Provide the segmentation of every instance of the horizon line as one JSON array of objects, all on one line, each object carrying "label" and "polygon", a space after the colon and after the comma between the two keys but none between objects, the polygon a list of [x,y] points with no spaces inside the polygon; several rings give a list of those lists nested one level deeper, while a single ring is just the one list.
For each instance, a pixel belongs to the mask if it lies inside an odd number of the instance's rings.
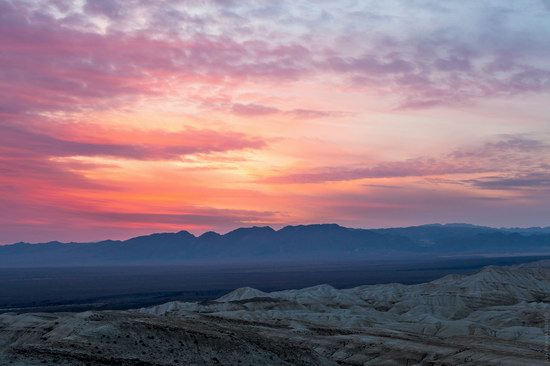
[{"label": "horizon line", "polygon": [[511,230],[515,229],[522,230],[540,228],[538,229],[550,228],[550,226],[504,226],[496,227],[492,226],[467,223],[452,222],[442,223],[430,223],[414,225],[402,226],[370,227],[351,227],[345,226],[332,222],[324,223],[294,224],[282,225],[277,229],[270,225],[256,225],[239,227],[223,232],[208,230],[196,235],[185,229],[174,231],[170,231],[152,232],[148,234],[133,236],[123,239],[112,239],[108,238],[92,241],[66,241],[52,240],[44,242],[30,242],[22,241],[7,243],[0,243],[0,246],[7,246],[21,244],[25,244],[36,245],[53,243],[70,244],[91,244],[100,243],[106,241],[122,242],[142,237],[146,237],[154,235],[170,234],[187,233],[193,237],[198,238],[208,233],[214,233],[218,235],[223,236],[238,230],[244,229],[263,228],[268,228],[277,232],[289,227],[310,226],[338,226],[346,229],[359,230],[376,230],[393,229],[408,228],[428,226],[458,226],[484,228],[498,230]]}]

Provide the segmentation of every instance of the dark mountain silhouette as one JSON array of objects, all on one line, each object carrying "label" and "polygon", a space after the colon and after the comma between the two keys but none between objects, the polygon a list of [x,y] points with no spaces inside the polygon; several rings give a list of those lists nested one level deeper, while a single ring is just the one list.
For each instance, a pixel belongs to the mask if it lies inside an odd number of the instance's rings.
[{"label": "dark mountain silhouette", "polygon": [[390,259],[433,256],[490,254],[494,255],[509,254],[550,253],[550,234],[535,228],[519,230],[491,228],[464,224],[426,225],[413,227],[382,229],[352,229],[333,224],[288,226],[276,231],[270,227],[259,227],[241,228],[222,235],[214,232],[207,232],[197,237],[186,231],[174,233],[161,233],[138,237],[123,241],[108,240],[95,243],[68,243],[52,242],[40,244],[19,243],[0,247],[0,267],[109,265],[153,264],[168,263],[203,263],[277,261],[310,261],[363,260],[383,258]]},{"label": "dark mountain silhouette", "polygon": [[516,253],[524,251],[532,252],[543,251],[550,253],[550,235],[546,234],[539,234],[523,235],[519,233],[511,232],[493,232],[478,234],[472,237],[447,237],[439,239],[432,248],[434,252],[445,253],[461,253],[465,254],[474,253],[493,253],[497,254],[512,253]]},{"label": "dark mountain silhouette", "polygon": [[408,227],[383,229],[374,229],[375,232],[402,236],[428,244],[433,244],[442,239],[450,237],[456,237],[460,238],[465,237],[470,237],[478,234],[499,232],[499,229],[468,224],[430,224],[426,225]]}]

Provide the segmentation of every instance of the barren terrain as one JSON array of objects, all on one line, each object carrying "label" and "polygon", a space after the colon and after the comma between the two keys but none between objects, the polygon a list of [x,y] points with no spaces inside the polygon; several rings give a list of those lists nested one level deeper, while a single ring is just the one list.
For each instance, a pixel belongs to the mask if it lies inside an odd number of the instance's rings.
[{"label": "barren terrain", "polygon": [[302,289],[266,293],[250,288],[238,289],[214,301],[199,303],[172,302],[152,307],[126,311],[91,311],[80,313],[45,313],[23,314],[8,313],[0,315],[0,365],[19,365],[301,365],[543,365],[548,351],[544,329],[549,320],[550,306],[550,263],[540,262],[535,264],[506,267],[489,266],[470,276],[451,275],[428,283],[413,285],[390,284],[363,286],[341,290],[325,285]]}]

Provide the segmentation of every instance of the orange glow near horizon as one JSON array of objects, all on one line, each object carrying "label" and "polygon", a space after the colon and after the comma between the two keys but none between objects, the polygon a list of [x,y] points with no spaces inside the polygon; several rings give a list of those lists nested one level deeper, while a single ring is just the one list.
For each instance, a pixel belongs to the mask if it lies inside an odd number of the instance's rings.
[{"label": "orange glow near horizon", "polygon": [[210,230],[224,232],[243,226],[332,222],[354,227],[384,227],[440,222],[465,222],[497,226],[547,225],[550,212],[550,127],[546,105],[550,88],[550,51],[540,40],[550,37],[550,26],[539,13],[549,11],[539,4],[528,9],[509,4],[512,15],[505,15],[490,4],[479,5],[492,17],[510,17],[493,42],[487,43],[487,20],[473,17],[466,37],[462,20],[475,12],[470,4],[440,4],[449,8],[444,16],[435,8],[407,3],[421,19],[429,19],[421,28],[390,1],[371,9],[357,3],[353,11],[337,3],[274,3],[264,6],[246,1],[237,3],[211,2],[186,4],[168,1],[165,6],[176,14],[189,13],[202,25],[190,26],[184,18],[165,21],[153,1],[118,10],[125,2],[114,2],[102,8],[51,1],[0,2],[0,203],[0,244],[23,241],[119,239],[157,231],[188,230],[196,234]]}]

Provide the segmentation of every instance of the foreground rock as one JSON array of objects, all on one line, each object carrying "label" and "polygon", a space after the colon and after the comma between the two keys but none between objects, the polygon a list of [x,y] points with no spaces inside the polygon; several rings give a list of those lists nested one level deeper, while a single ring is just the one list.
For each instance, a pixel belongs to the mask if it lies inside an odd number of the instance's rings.
[{"label": "foreground rock", "polygon": [[303,289],[268,293],[249,288],[239,289],[209,303],[187,303],[173,302],[140,310],[44,314],[0,314],[0,365],[15,365],[323,365],[543,365],[549,352],[544,330],[545,322],[550,322],[550,264],[544,263],[512,267],[488,267],[470,276],[448,276],[430,283],[408,286],[396,284],[368,286],[340,290],[324,285]]}]

